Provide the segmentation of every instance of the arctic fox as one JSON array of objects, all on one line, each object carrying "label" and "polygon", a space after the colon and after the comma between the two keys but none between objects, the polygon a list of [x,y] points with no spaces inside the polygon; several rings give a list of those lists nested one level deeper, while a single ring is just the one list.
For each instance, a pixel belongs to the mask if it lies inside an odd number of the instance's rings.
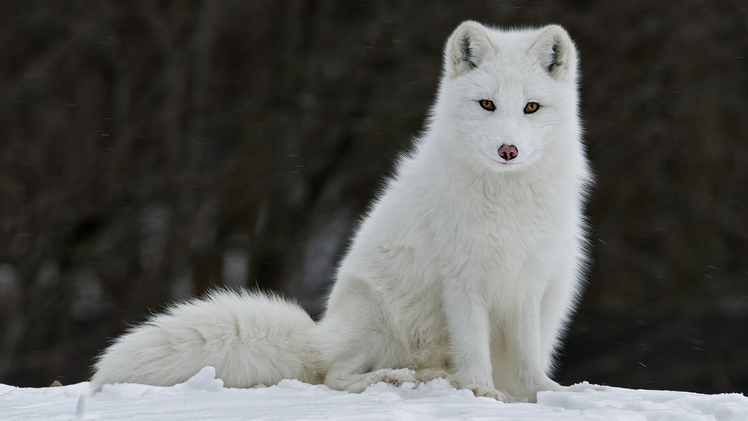
[{"label": "arctic fox", "polygon": [[567,32],[559,26],[503,31],[468,20],[456,29],[445,45],[443,76],[427,127],[408,155],[401,158],[395,174],[359,226],[348,251],[340,265],[324,316],[316,324],[298,305],[258,293],[215,292],[206,299],[178,305],[118,338],[99,358],[92,381],[95,389],[107,383],[126,381],[168,386],[188,379],[206,365],[212,365],[228,387],[240,387],[274,384],[285,378],[325,384],[334,389],[358,392],[379,381],[399,384],[444,377],[458,387],[472,390],[477,396],[534,401],[539,391],[564,389],[548,377],[554,367],[554,352],[580,292],[585,258],[585,228],[582,210],[591,178],[582,142],[578,113],[577,52]]}]

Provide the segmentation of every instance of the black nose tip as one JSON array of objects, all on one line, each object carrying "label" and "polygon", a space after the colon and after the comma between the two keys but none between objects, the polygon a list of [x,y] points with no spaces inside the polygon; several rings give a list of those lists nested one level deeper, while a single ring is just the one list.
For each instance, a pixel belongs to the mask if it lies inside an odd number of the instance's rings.
[{"label": "black nose tip", "polygon": [[510,161],[516,158],[518,154],[518,149],[513,145],[502,144],[498,151],[499,156],[506,161]]}]

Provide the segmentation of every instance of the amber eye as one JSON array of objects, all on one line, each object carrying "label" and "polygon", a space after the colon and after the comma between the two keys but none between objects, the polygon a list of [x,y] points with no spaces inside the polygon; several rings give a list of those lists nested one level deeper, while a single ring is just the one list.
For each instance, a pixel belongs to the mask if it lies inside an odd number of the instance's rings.
[{"label": "amber eye", "polygon": [[524,109],[524,113],[527,114],[531,114],[535,112],[539,109],[540,105],[538,103],[534,102],[528,102],[525,107]]},{"label": "amber eye", "polygon": [[491,100],[484,99],[479,101],[479,103],[483,109],[490,111],[494,111],[496,108],[494,104]]}]

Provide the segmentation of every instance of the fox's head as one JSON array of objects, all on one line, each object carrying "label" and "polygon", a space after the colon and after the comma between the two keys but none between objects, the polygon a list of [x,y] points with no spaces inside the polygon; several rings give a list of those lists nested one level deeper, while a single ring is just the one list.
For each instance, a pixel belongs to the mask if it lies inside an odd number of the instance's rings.
[{"label": "fox's head", "polygon": [[432,121],[440,132],[448,132],[449,152],[477,165],[485,165],[497,171],[527,168],[547,154],[564,154],[565,148],[578,148],[580,130],[577,113],[577,54],[573,43],[564,28],[553,25],[538,29],[502,31],[485,27],[473,21],[466,21],[457,28],[447,42],[444,54],[444,73]]}]

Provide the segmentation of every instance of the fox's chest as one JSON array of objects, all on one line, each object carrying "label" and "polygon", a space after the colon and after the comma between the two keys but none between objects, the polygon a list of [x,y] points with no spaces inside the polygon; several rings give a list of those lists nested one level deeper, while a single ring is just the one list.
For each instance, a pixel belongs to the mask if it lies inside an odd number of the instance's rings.
[{"label": "fox's chest", "polygon": [[439,260],[447,262],[453,267],[468,267],[473,270],[488,273],[500,273],[513,276],[537,267],[539,261],[550,261],[561,254],[561,250],[570,239],[569,220],[570,216],[562,213],[564,205],[535,197],[527,197],[497,202],[473,203],[472,207],[460,209],[462,213],[457,218],[453,208],[450,216],[433,222],[431,229],[438,234],[431,236],[439,240],[440,252],[436,253]]}]

